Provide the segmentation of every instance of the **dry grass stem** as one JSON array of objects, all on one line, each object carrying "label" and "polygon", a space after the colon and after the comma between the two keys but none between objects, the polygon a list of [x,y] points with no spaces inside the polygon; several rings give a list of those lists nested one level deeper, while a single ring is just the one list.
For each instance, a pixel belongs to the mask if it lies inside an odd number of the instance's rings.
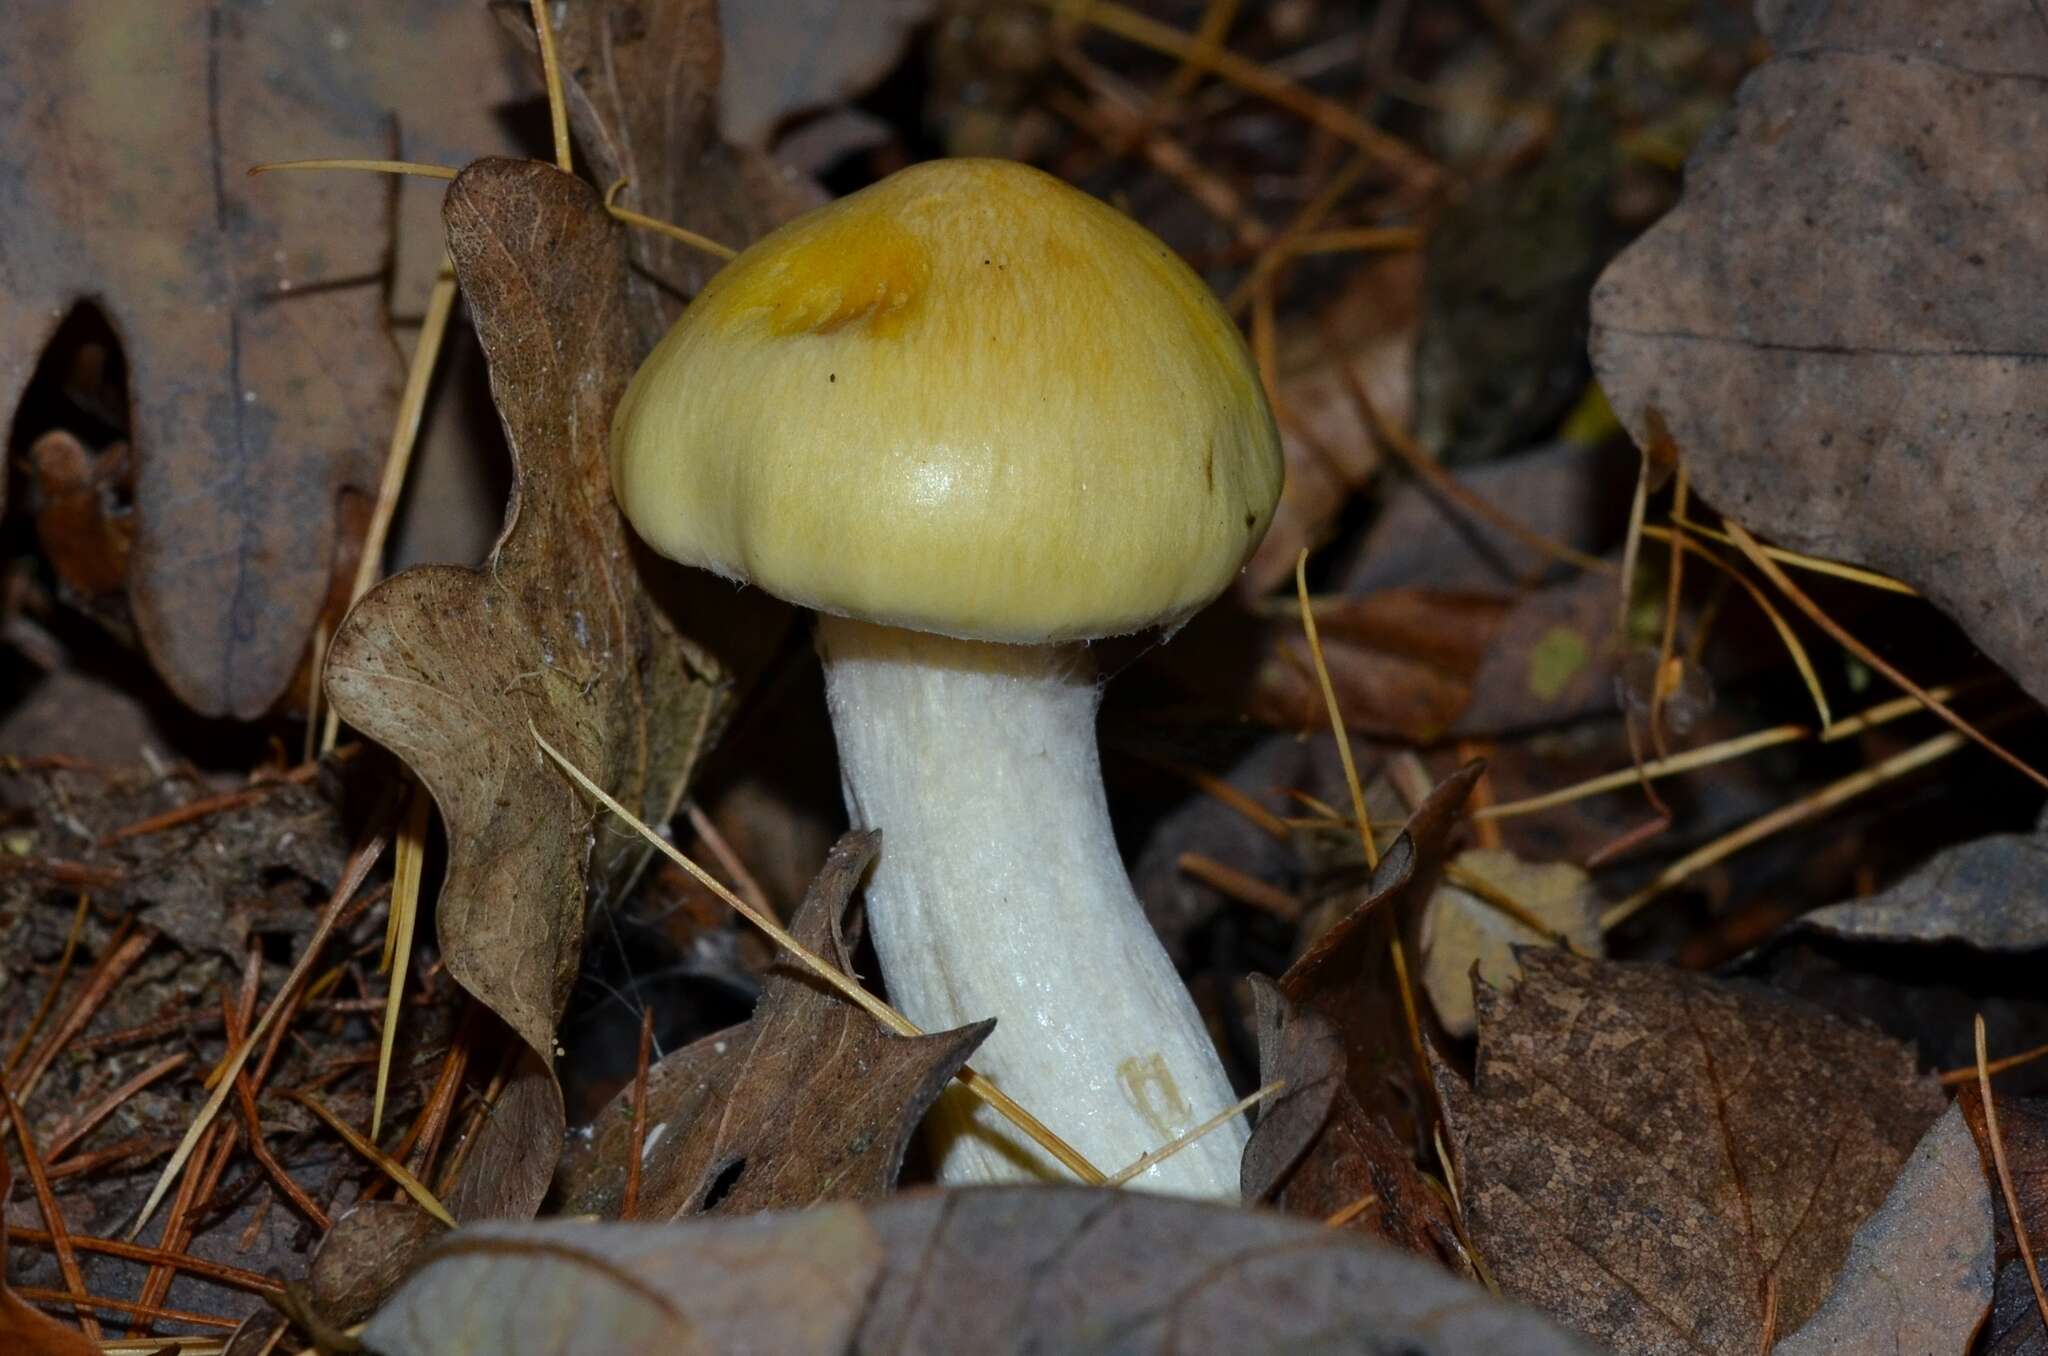
[{"label": "dry grass stem", "polygon": [[1200,881],[1228,897],[1287,921],[1298,920],[1303,910],[1303,902],[1295,895],[1201,853],[1186,851],[1178,855],[1175,868],[1183,874]]},{"label": "dry grass stem", "polygon": [[[1760,545],[1760,549],[1771,560],[1810,572],[1824,574],[1880,590],[1912,597],[1920,596],[1919,591],[1903,581],[1866,568],[1768,545]],[[1730,533],[1707,526],[1691,519],[1682,512],[1671,514],[1671,526],[1682,531],[1728,545],[1737,544]]]},{"label": "dry grass stem", "polygon": [[573,173],[572,146],[563,86],[552,26],[546,12],[546,0],[531,0],[531,14],[539,47],[557,167],[564,173]]}]

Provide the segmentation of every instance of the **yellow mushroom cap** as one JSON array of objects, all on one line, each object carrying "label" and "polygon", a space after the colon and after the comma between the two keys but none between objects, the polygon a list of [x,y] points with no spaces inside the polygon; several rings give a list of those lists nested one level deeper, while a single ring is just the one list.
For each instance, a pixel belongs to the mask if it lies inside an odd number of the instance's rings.
[{"label": "yellow mushroom cap", "polygon": [[1265,530],[1281,487],[1281,458],[1271,413],[1239,332],[1200,279],[1156,237],[1107,205],[1037,170],[1010,162],[959,158],[917,165],[787,224],[742,253],[711,280],[637,373],[615,417],[610,455],[617,498],[633,526],[654,549],[821,611],[975,640],[1038,643],[1119,634],[1182,618],[1220,594]]}]

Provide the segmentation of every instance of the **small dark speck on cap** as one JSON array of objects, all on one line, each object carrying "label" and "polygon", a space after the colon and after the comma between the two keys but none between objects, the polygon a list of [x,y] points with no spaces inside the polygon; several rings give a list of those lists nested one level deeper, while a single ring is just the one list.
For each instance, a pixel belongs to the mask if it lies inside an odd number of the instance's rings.
[{"label": "small dark speck on cap", "polygon": [[836,373],[828,374],[828,382],[832,382],[836,383]]},{"label": "small dark speck on cap", "polygon": [[1256,513],[1248,511],[1245,516],[1245,525],[1248,530],[1256,526]]}]

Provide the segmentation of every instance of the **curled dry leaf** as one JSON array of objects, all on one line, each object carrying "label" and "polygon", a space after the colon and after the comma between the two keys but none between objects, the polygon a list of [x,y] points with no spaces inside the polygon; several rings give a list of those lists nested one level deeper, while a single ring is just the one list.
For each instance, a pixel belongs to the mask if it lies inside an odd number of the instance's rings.
[{"label": "curled dry leaf", "polygon": [[1953,1105],[1924,1136],[1880,1209],[1858,1229],[1836,1285],[1809,1323],[1773,1348],[1776,1356],[1860,1356],[1868,1352],[1965,1353],[1991,1304],[1993,1240],[1992,1192],[1961,1110]]},{"label": "curled dry leaf", "polygon": [[810,1211],[656,1226],[566,1224],[485,1225],[456,1234],[369,1325],[363,1341],[383,1356],[432,1356],[487,1349],[508,1356],[607,1356],[618,1351],[772,1351],[781,1354],[971,1352],[983,1356],[1056,1351],[1081,1356],[1202,1351],[1397,1351],[1422,1356],[1510,1350],[1520,1356],[1591,1356],[1592,1348],[1528,1310],[1498,1300],[1422,1261],[1301,1220],[1149,1195],[1074,1187],[1017,1187],[906,1194],[867,1209],[838,1204]]},{"label": "curled dry leaf", "polygon": [[[993,1020],[915,1038],[898,1037],[822,983],[795,959],[783,956],[769,973],[752,1020],[674,1052],[649,1072],[642,1188],[634,1218],[662,1220],[704,1212],[736,1214],[879,1198],[893,1186],[911,1137],[934,1100],[993,1026]],[[879,834],[851,833],[837,843],[790,926],[800,943],[850,973],[851,943],[840,930],[853,892],[878,851]],[[597,1118],[585,1148],[565,1163],[562,1191],[568,1213],[618,1214],[632,1146],[633,1090],[630,1086]]]},{"label": "curled dry leaf", "polygon": [[2048,178],[2042,177],[2041,85],[2048,76],[2048,36],[2038,7],[2012,0],[1963,0],[1931,9],[1908,0],[1848,6],[1817,0],[1780,0],[1758,7],[1774,56],[1743,84],[1734,110],[1691,160],[1683,203],[1610,266],[1593,294],[1593,354],[1603,387],[1642,446],[1661,416],[1703,496],[1758,533],[1800,550],[1870,565],[1920,587],[2035,696],[2048,696],[2048,555],[2040,551],[2039,505],[2048,500],[2048,398],[2041,317],[2048,312]]},{"label": "curled dry leaf", "polygon": [[13,321],[0,332],[0,406],[13,407],[59,321],[84,298],[102,309],[127,350],[135,469],[135,536],[127,583],[138,632],[155,666],[179,698],[203,714],[254,718],[271,706],[298,667],[344,550],[337,519],[346,497],[373,493],[396,402],[400,370],[382,323],[379,278],[388,246],[386,197],[360,180],[331,175],[280,188],[243,177],[246,166],[327,146],[379,145],[388,133],[387,108],[371,77],[340,54],[360,28],[390,22],[388,14],[340,0],[257,8],[168,0],[111,15],[90,5],[36,4],[14,7],[0,78],[0,211],[10,225],[0,249],[0,290]]},{"label": "curled dry leaf", "polygon": [[[727,697],[722,678],[652,605],[639,583],[626,530],[611,500],[605,443],[611,415],[639,351],[627,314],[624,232],[582,182],[535,162],[481,160],[451,185],[445,209],[451,254],[489,365],[492,387],[515,465],[516,489],[505,532],[483,569],[422,566],[388,580],[361,600],[335,638],[326,667],[329,696],[341,716],[406,759],[434,796],[449,831],[449,864],[438,902],[439,939],[449,973],[509,1023],[534,1054],[527,1072],[506,1092],[522,1129],[504,1157],[471,1155],[469,1181],[488,1181],[502,1213],[531,1213],[551,1177],[564,1123],[559,1094],[547,1072],[555,1027],[577,972],[588,905],[601,905],[645,857],[640,840],[605,824],[532,743],[529,725],[651,823],[665,822]],[[508,1120],[504,1102],[490,1124]]]},{"label": "curled dry leaf", "polygon": [[1870,898],[1826,907],[1804,916],[1797,926],[1844,938],[1888,942],[1960,942],[1987,951],[2022,952],[2048,948],[2048,913],[2040,905],[2048,895],[2048,835],[2038,830],[2032,835],[1996,835],[1946,848],[1896,884]]},{"label": "curled dry leaf", "polygon": [[1479,992],[1479,1045],[1473,1086],[1439,1066],[1437,1081],[1469,1236],[1504,1292],[1536,1305],[1621,1353],[1754,1353],[1766,1347],[1765,1312],[1781,1333],[1803,1325],[1826,1297],[1859,1223],[1878,1206],[1944,1101],[1936,1083],[1915,1073],[1911,1049],[1770,991],[1658,967],[1605,963],[1546,948],[1522,953],[1525,978],[1512,990]]}]

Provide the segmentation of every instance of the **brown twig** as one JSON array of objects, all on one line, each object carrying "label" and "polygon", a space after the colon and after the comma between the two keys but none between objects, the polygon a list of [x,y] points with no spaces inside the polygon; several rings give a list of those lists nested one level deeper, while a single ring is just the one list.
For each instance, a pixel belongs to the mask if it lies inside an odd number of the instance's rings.
[{"label": "brown twig", "polygon": [[[244,1137],[252,1155],[272,1182],[323,1235],[333,1227],[331,1219],[294,1180],[269,1150],[263,1133],[252,1080],[246,1067],[235,1074],[235,1088],[244,1124]],[[229,1023],[226,1038],[230,1048],[241,1040],[245,1018],[231,1008],[223,994],[223,1013]]]},{"label": "brown twig", "polygon": [[1179,854],[1175,864],[1179,871],[1238,901],[1287,921],[1299,920],[1304,906],[1297,896],[1203,854],[1190,851]]},{"label": "brown twig", "polygon": [[[70,1245],[78,1252],[99,1254],[129,1261],[168,1265],[174,1269],[226,1287],[264,1296],[282,1296],[285,1288],[273,1279],[256,1272],[188,1254],[170,1254],[158,1248],[110,1239],[74,1234],[69,1236]],[[53,1235],[48,1231],[10,1224],[8,1234],[10,1243],[37,1246],[53,1246]]]},{"label": "brown twig", "polygon": [[55,1030],[18,1075],[19,1097],[24,1101],[32,1097],[52,1061],[95,1014],[121,979],[129,972],[153,942],[156,934],[148,928],[135,928],[132,917],[125,919],[78,995],[65,1010]]}]

